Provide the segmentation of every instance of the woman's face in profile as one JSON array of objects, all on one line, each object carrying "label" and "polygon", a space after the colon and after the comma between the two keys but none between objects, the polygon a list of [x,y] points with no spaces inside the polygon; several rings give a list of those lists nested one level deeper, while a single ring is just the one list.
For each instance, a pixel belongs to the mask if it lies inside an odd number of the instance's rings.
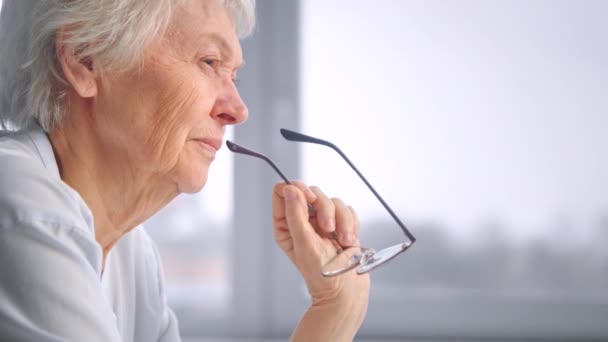
[{"label": "woman's face in profile", "polygon": [[221,146],[226,125],[244,122],[248,114],[235,85],[236,72],[242,63],[242,51],[229,13],[216,1],[186,0],[176,9],[172,21],[164,35],[155,40],[145,52],[142,64],[128,72],[108,74],[103,80],[99,95],[94,102],[94,111],[101,114],[95,118],[105,154],[109,155],[118,163],[114,166],[127,168],[133,177],[146,177],[176,185],[176,191],[190,193],[200,191],[206,182],[209,166],[214,159],[216,150]]}]

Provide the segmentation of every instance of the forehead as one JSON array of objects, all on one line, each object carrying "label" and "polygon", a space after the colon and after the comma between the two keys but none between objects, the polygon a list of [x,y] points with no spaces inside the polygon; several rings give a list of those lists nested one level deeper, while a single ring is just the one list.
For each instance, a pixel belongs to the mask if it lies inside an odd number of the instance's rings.
[{"label": "forehead", "polygon": [[211,45],[223,50],[232,57],[240,59],[241,55],[240,43],[236,32],[235,27],[229,12],[218,0],[184,0],[179,2],[167,32],[170,44],[180,50],[191,51],[193,48],[197,50],[205,47]]}]

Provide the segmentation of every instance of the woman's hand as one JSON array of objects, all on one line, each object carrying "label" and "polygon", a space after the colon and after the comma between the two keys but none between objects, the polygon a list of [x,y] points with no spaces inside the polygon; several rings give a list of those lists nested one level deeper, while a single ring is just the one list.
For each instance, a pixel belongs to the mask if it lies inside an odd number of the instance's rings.
[{"label": "woman's hand", "polygon": [[[288,256],[303,276],[312,299],[312,310],[319,307],[319,311],[334,312],[336,316],[350,322],[346,326],[353,326],[356,331],[362,322],[366,312],[369,292],[369,275],[358,275],[353,271],[334,277],[324,277],[321,273],[321,267],[337,254],[336,241],[326,237],[335,232],[338,243],[344,247],[359,245],[358,233],[359,229],[359,222],[353,209],[338,198],[329,198],[317,187],[309,187],[299,182],[292,182],[292,186],[281,182],[274,187],[273,196],[273,214],[274,236],[278,245]],[[314,208],[314,215],[309,216],[308,203]]]}]

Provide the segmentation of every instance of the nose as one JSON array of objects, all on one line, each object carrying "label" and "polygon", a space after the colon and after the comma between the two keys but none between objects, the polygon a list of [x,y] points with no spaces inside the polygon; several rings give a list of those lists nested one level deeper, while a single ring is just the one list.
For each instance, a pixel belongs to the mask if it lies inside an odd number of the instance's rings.
[{"label": "nose", "polygon": [[231,79],[223,82],[222,88],[219,92],[219,96],[217,97],[215,105],[211,115],[217,120],[221,121],[225,125],[235,125],[244,122],[248,117],[248,109],[241,97],[236,86]]}]

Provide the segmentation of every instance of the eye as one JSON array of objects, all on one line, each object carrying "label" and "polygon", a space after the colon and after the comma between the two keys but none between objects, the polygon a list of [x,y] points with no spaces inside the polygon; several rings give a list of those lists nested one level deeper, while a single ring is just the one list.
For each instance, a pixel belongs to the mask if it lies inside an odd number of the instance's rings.
[{"label": "eye", "polygon": [[215,69],[216,68],[220,66],[221,62],[219,59],[215,58],[204,58],[202,61],[203,63],[208,65]]}]

